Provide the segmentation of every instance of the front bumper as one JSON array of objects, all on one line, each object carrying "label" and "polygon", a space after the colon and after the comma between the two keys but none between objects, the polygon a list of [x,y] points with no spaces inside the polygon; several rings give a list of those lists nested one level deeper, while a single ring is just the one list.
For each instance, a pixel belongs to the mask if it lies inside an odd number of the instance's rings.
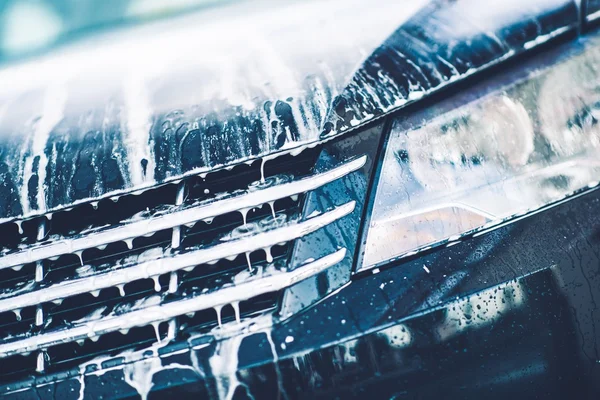
[{"label": "front bumper", "polygon": [[[600,392],[599,331],[600,273],[598,215],[600,191],[596,190],[470,240],[355,280],[313,307],[272,329],[250,328],[241,336],[222,338],[205,337],[142,354],[142,360],[123,365],[125,358],[87,364],[82,371],[47,377],[48,381],[24,382],[5,393],[5,398],[77,398],[81,393],[98,398],[125,398],[150,391],[150,399],[180,395],[210,398],[222,396],[233,398],[430,398],[437,396],[456,398],[506,398],[596,398]],[[211,375],[218,370],[223,374],[216,378]]]}]

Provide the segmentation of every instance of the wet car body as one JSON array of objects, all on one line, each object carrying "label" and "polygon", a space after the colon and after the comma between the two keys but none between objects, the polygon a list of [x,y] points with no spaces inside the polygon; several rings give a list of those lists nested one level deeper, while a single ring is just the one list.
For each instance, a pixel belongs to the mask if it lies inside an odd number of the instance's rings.
[{"label": "wet car body", "polygon": [[[332,2],[330,11],[345,10],[339,18],[381,28],[333,54],[310,59],[313,49],[288,46],[303,36],[290,33],[272,46],[281,53],[247,64],[257,53],[240,53],[239,64],[224,72],[217,56],[209,64],[192,52],[173,65],[168,63],[142,75],[126,75],[121,64],[84,64],[80,72],[51,72],[52,79],[75,73],[73,92],[59,85],[47,88],[42,74],[43,97],[25,93],[11,101],[11,91],[23,91],[17,79],[7,94],[6,117],[0,122],[10,134],[2,137],[3,185],[1,207],[4,224],[65,212],[78,203],[84,205],[153,188],[255,161],[248,173],[265,173],[278,157],[305,157],[315,174],[366,156],[366,161],[356,171],[306,193],[300,208],[302,217],[355,202],[351,213],[294,242],[286,261],[292,269],[345,248],[341,260],[329,269],[287,287],[279,295],[276,313],[235,322],[234,310],[225,310],[229,323],[218,329],[123,354],[114,353],[67,368],[12,378],[3,385],[5,398],[108,398],[190,396],[198,398],[447,398],[565,398],[596,398],[600,392],[598,341],[600,288],[598,190],[594,186],[504,223],[372,268],[362,268],[367,221],[373,211],[373,189],[381,172],[381,158],[393,132],[470,101],[596,46],[593,19],[594,2],[533,1],[530,8],[507,2],[468,13],[474,2],[430,2],[397,18],[403,7],[384,2],[365,13],[343,2]],[[256,72],[279,57],[284,57],[299,73]],[[131,77],[124,90],[112,80],[82,81],[97,71]],[[226,82],[197,96],[188,82]],[[339,43],[340,37],[328,36],[319,49],[324,55]],[[78,52],[45,60],[49,71]],[[6,83],[28,68],[5,71]],[[279,97],[289,89],[291,79],[299,96]],[[214,47],[238,46],[235,37]],[[277,75],[284,83],[260,86]],[[218,93],[230,85],[229,100]],[[281,28],[267,26],[267,38]],[[149,110],[150,118],[139,118],[139,110]],[[51,114],[61,95],[63,107]],[[254,51],[271,55],[258,44]],[[386,13],[386,26],[379,19]],[[135,103],[150,98],[150,104]]]}]

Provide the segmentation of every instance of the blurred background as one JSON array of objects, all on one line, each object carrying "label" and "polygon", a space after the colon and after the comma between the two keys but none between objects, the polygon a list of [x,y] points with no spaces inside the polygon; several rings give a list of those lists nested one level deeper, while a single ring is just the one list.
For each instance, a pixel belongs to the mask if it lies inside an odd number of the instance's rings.
[{"label": "blurred background", "polygon": [[197,8],[209,7],[233,1],[233,0],[71,0],[0,0],[0,63],[8,62],[17,58],[34,55],[39,52],[78,38],[91,32],[121,25],[133,24],[185,12]]}]

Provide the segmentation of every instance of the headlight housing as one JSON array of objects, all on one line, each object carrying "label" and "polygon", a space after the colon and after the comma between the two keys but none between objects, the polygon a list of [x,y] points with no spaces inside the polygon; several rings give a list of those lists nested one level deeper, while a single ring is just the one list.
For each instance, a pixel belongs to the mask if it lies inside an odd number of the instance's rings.
[{"label": "headlight housing", "polygon": [[600,70],[600,40],[593,38],[581,49],[540,70],[529,71],[524,78],[485,87],[482,95],[463,94],[462,102],[450,101],[409,118],[398,118],[394,123],[384,156],[375,193],[362,264],[359,269],[363,270],[404,257],[434,246],[456,244],[463,236],[495,226],[517,216],[529,213],[598,184],[600,173]]}]

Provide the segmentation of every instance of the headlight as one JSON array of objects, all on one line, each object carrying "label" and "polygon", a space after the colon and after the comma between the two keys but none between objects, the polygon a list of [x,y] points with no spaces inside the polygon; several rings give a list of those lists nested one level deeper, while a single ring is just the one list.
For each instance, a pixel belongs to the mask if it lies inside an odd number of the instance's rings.
[{"label": "headlight", "polygon": [[586,44],[584,50],[567,57],[547,68],[530,73],[526,78],[507,84],[476,98],[461,102],[459,107],[429,108],[424,115],[395,120],[387,145],[376,190],[365,245],[362,269],[410,255],[429,247],[457,242],[462,237],[493,226],[561,200],[589,187],[596,186],[600,171],[600,42],[597,38]]}]

